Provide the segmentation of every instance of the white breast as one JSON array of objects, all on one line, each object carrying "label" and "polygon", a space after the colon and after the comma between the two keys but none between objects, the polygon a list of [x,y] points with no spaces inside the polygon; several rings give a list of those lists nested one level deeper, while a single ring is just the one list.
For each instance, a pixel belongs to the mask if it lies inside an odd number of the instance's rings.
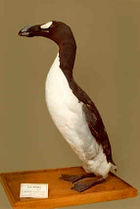
[{"label": "white breast", "polygon": [[93,160],[98,155],[99,151],[103,153],[101,148],[96,142],[88,127],[88,125],[85,119],[85,115],[83,111],[82,112],[82,107],[83,103],[78,101],[77,97],[74,95],[72,91],[62,70],[60,69],[59,54],[58,54],[49,72],[46,80],[45,91],[46,100],[48,108],[54,122],[59,130],[75,152],[78,156],[84,163],[85,170],[86,168],[86,164],[87,166],[89,161]]}]

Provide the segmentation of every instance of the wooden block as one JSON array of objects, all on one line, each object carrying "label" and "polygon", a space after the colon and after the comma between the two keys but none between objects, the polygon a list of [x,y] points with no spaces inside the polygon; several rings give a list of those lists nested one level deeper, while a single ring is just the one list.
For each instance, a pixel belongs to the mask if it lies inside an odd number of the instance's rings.
[{"label": "wooden block", "polygon": [[[33,171],[28,171],[8,173],[4,173],[0,174],[2,184],[4,188],[10,202],[13,208],[23,208],[27,209],[32,208],[56,208],[68,206],[85,204],[106,201],[115,200],[137,196],[137,190],[113,174],[111,172],[106,180],[106,181],[101,184],[95,186],[81,193],[70,189],[73,183],[60,180],[59,177],[63,174],[80,174],[85,173],[81,167],[73,167],[71,168],[63,168]],[[49,187],[49,198],[47,199],[19,198],[20,187],[20,183],[48,183]]]}]

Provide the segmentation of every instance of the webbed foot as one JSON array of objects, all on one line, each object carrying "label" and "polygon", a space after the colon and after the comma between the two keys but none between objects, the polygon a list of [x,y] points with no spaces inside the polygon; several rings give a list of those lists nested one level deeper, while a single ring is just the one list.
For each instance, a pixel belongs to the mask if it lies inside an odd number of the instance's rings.
[{"label": "webbed foot", "polygon": [[74,183],[75,182],[85,177],[84,176],[83,174],[79,175],[74,175],[62,174],[60,178],[60,179]]},{"label": "webbed foot", "polygon": [[60,179],[74,183],[74,182],[79,181],[79,180],[87,177],[91,177],[96,176],[92,173],[87,174],[89,173],[85,174],[73,175],[66,174],[62,174],[60,178]]},{"label": "webbed foot", "polygon": [[77,183],[74,183],[73,187],[71,189],[75,190],[79,192],[82,192],[92,187],[93,186],[94,186],[103,182],[104,181],[106,180],[102,177],[94,177],[92,178],[85,178],[76,182]]}]

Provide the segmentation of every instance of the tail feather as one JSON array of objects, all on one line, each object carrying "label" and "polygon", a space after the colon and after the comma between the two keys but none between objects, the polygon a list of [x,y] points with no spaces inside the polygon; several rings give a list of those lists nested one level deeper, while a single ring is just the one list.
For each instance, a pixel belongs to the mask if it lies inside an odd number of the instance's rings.
[{"label": "tail feather", "polygon": [[115,163],[113,162],[111,162],[112,167],[110,167],[114,170],[113,171],[117,172],[117,167]]}]

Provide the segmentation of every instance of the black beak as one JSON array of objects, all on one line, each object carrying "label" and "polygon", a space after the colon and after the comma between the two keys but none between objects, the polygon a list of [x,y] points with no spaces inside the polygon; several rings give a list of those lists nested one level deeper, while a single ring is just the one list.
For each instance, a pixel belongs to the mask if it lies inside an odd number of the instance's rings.
[{"label": "black beak", "polygon": [[22,36],[25,36],[30,37],[30,28],[33,26],[26,26],[20,30],[18,34],[18,35]]}]

